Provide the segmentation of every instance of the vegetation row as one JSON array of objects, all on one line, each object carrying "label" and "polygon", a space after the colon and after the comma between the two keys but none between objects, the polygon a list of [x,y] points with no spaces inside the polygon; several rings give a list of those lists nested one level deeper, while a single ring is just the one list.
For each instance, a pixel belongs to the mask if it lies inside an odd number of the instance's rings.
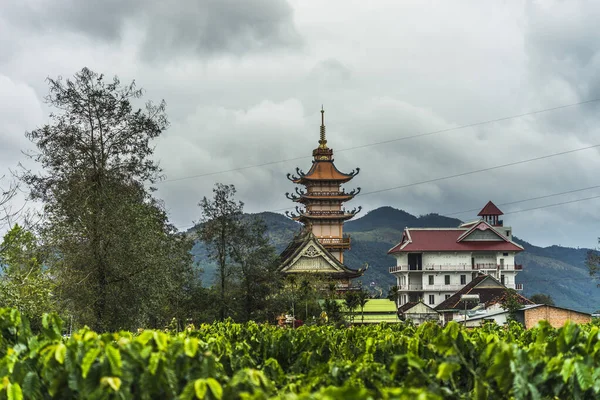
[{"label": "vegetation row", "polygon": [[491,399],[498,398],[531,399],[554,398],[595,399],[600,395],[600,339],[598,326],[593,324],[579,326],[570,323],[557,330],[544,323],[527,331],[515,323],[505,328],[492,325],[469,330],[453,322],[442,328],[436,324],[413,325],[403,324],[338,328],[331,326],[308,326],[292,329],[252,323],[240,324],[229,322],[206,324],[177,333],[152,330],[99,334],[85,327],[66,338],[62,334],[62,322],[56,315],[48,314],[43,317],[40,333],[33,335],[26,319],[15,309],[0,309],[1,344],[0,351],[1,397],[11,399],[85,398],[90,399],[189,399],[196,398],[219,399],[338,399],[415,399]]}]

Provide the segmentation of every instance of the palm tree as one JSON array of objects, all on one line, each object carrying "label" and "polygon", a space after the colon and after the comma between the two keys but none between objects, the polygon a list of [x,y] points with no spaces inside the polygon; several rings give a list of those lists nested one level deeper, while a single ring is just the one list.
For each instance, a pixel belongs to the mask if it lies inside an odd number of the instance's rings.
[{"label": "palm tree", "polygon": [[344,303],[350,314],[350,323],[354,323],[354,312],[355,308],[359,305],[359,297],[358,293],[352,291],[348,291],[345,295]]},{"label": "palm tree", "polygon": [[366,290],[362,289],[357,293],[358,305],[360,306],[361,310],[361,323],[365,324],[364,323],[364,308],[370,297],[369,293]]}]

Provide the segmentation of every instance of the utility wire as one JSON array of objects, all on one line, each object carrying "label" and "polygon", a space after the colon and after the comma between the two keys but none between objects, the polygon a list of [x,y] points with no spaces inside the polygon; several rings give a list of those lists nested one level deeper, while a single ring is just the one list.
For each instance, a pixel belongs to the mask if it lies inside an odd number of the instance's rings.
[{"label": "utility wire", "polygon": [[[487,120],[444,129],[406,136],[398,138],[340,149],[336,150],[337,153],[370,147],[379,145],[386,144],[448,132],[468,128],[525,117],[586,104],[598,102],[600,98],[597,98],[588,100],[549,108]],[[234,168],[226,170],[222,170],[170,179],[163,180],[155,184],[158,184],[179,181],[232,172],[282,163],[309,158],[308,156],[297,157],[274,161]]]},{"label": "utility wire", "polygon": [[[420,181],[398,186],[359,193],[356,197],[374,194],[389,191],[405,188],[421,185],[423,184],[436,182],[459,177],[465,176],[488,171],[527,163],[541,160],[572,153],[600,147],[600,144],[596,144],[591,146],[555,153],[528,159],[490,167],[465,172],[457,174]],[[294,207],[288,207],[284,208],[269,210],[275,212],[294,209]]]},{"label": "utility wire", "polygon": [[[504,213],[504,215],[514,214],[523,212],[530,211],[552,207],[584,201],[600,198],[600,195],[595,196],[567,201],[556,203],[525,209],[512,211]],[[589,189],[594,187],[586,188],[565,192],[539,197],[544,198],[558,195],[568,193]],[[194,224],[182,227],[175,227],[180,230],[187,229],[192,227],[196,225]],[[284,208],[286,209],[272,210],[267,210],[264,212],[275,212],[281,210],[287,210],[291,208]],[[512,204],[531,200],[533,199],[528,199],[524,200],[517,201],[509,203]],[[445,216],[450,215],[459,214],[457,213],[452,213],[448,214],[445,214]],[[503,204],[509,204],[508,202]],[[474,209],[475,211],[480,209]],[[466,212],[464,211],[459,213]]]},{"label": "utility wire", "polygon": [[[593,189],[600,188],[600,185],[583,188],[557,193],[541,196],[520,200],[510,202],[500,203],[496,204],[499,206],[502,206],[515,204],[530,201],[543,199],[557,196],[561,195],[574,193],[582,191],[585,191]],[[460,214],[469,213],[478,211],[482,208],[477,208],[455,212],[442,214],[442,215],[447,217]]]},{"label": "utility wire", "polygon": [[600,144],[596,144],[591,146],[565,151],[542,156],[495,166],[465,172],[432,179],[398,186],[361,193],[356,197],[389,191],[404,188],[450,179],[474,174],[488,171],[527,163],[540,160],[558,156],[600,147]]}]

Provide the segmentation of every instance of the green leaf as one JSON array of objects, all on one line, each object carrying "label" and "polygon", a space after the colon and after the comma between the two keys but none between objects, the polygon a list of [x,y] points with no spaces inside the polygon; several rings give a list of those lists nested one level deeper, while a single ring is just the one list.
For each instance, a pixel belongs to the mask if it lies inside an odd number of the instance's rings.
[{"label": "green leaf", "polygon": [[436,378],[442,380],[449,380],[451,377],[453,372],[456,371],[460,370],[460,365],[456,363],[443,362],[439,365],[436,377]]},{"label": "green leaf", "polygon": [[581,362],[575,362],[575,374],[580,387],[584,391],[585,391],[592,387],[594,383],[592,376],[592,369],[587,366]]},{"label": "green leaf", "polygon": [[148,371],[153,375],[155,375],[158,368],[161,356],[159,352],[153,352],[150,357],[148,367]]},{"label": "green leaf", "polygon": [[198,339],[196,338],[186,338],[184,342],[184,351],[187,356],[191,358],[192,358],[196,355],[198,348]]},{"label": "green leaf", "polygon": [[18,383],[9,383],[7,387],[7,396],[8,400],[21,400],[23,399],[23,395],[21,389],[21,388]]},{"label": "green leaf", "polygon": [[122,383],[121,379],[118,377],[103,377],[101,380],[101,384],[106,386],[107,385],[112,388],[115,392],[119,390]]},{"label": "green leaf", "polygon": [[223,390],[219,382],[213,378],[208,378],[207,377],[206,382],[213,396],[217,399],[221,399],[223,395]]},{"label": "green leaf", "polygon": [[59,364],[64,364],[64,362],[66,355],[66,347],[64,343],[59,343],[56,347],[54,356],[56,360]]},{"label": "green leaf", "polygon": [[162,333],[163,332],[154,331],[153,334],[154,339],[158,349],[163,351],[166,350],[168,338],[166,334]]},{"label": "green leaf", "polygon": [[122,362],[120,353],[118,349],[110,345],[106,347],[106,353],[111,369],[112,373],[117,376],[121,375]]},{"label": "green leaf", "polygon": [[561,371],[561,375],[563,379],[564,382],[566,383],[573,373],[574,369],[574,359],[570,358],[564,361]]},{"label": "green leaf", "polygon": [[96,360],[98,355],[100,354],[101,349],[97,347],[89,350],[88,351],[83,358],[81,364],[82,373],[82,377],[85,379],[87,376],[91,367]]},{"label": "green leaf", "polygon": [[196,392],[196,397],[199,399],[204,399],[207,391],[207,384],[205,379],[197,379],[194,384],[195,394]]}]

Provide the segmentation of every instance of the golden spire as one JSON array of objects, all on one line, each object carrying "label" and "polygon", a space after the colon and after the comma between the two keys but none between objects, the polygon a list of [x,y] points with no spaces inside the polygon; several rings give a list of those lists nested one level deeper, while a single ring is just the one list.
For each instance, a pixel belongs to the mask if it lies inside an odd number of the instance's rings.
[{"label": "golden spire", "polygon": [[326,130],[324,123],[324,112],[323,105],[321,110],[322,118],[322,123],[320,129],[320,133],[319,148],[326,149],[327,149]]}]

